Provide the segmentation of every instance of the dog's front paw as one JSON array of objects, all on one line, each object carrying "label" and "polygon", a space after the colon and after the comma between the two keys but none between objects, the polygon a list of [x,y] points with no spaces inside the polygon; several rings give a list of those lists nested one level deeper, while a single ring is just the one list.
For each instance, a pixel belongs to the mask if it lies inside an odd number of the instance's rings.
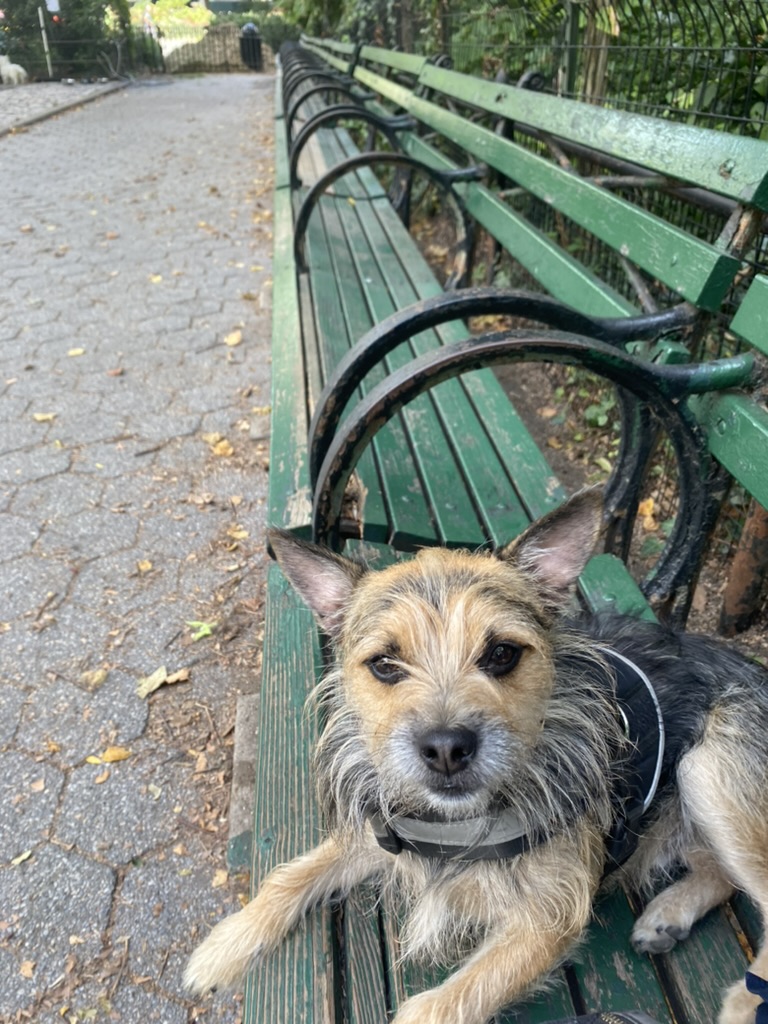
[{"label": "dog's front paw", "polygon": [[265,951],[263,943],[259,941],[258,932],[252,914],[248,914],[246,909],[218,923],[207,938],[194,950],[186,969],[184,977],[185,988],[198,995],[221,989],[229,990],[240,987],[248,970],[257,964]]},{"label": "dog's front paw", "polygon": [[666,953],[673,949],[677,943],[686,939],[689,935],[692,922],[688,920],[685,913],[677,914],[670,911],[679,909],[668,906],[661,898],[656,898],[636,922],[631,935],[631,943],[638,952],[654,954]]}]

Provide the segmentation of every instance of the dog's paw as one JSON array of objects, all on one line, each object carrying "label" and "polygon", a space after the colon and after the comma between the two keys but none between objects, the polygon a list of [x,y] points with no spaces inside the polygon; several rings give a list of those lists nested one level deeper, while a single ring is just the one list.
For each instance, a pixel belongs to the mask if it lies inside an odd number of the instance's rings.
[{"label": "dog's paw", "polygon": [[663,912],[669,908],[659,907],[654,907],[655,900],[637,921],[632,931],[631,940],[633,946],[638,952],[656,954],[665,953],[671,951],[677,943],[686,939],[690,933],[690,922],[670,920],[670,914]]},{"label": "dog's paw", "polygon": [[668,897],[671,890],[666,890],[649,903],[644,912],[639,916],[632,931],[631,943],[639,953],[667,953],[690,935],[691,924],[690,914]]},{"label": "dog's paw", "polygon": [[762,1002],[761,998],[748,992],[744,981],[740,981],[729,988],[724,998],[721,1010],[718,1019],[718,1024],[754,1024],[758,1007]]},{"label": "dog's paw", "polygon": [[209,936],[194,950],[187,966],[184,977],[185,987],[193,993],[199,995],[218,990],[232,990],[240,987],[248,971],[258,963],[264,953],[264,945],[257,940],[252,916],[242,911],[216,924]]}]

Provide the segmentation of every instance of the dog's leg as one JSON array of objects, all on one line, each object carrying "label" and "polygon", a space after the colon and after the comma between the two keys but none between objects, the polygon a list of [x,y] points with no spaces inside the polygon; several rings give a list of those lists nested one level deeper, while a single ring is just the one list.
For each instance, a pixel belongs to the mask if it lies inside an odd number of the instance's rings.
[{"label": "dog's leg", "polygon": [[[755,738],[750,735],[748,717],[746,723],[726,714],[718,716],[716,708],[702,744],[683,759],[679,775],[680,791],[684,804],[725,873],[739,889],[744,890],[759,906],[765,926],[768,922],[768,809],[766,805],[765,751],[757,748]],[[754,1024],[756,1010],[762,1000],[748,992],[742,978],[727,991],[718,1020],[720,1024]],[[765,940],[749,970],[768,980],[768,944]]]},{"label": "dog's leg", "polygon": [[633,928],[631,942],[640,953],[662,953],[670,951],[677,943],[688,937],[692,925],[711,909],[728,899],[733,891],[733,886],[724,875],[714,857],[702,850],[689,855],[687,859],[689,871],[682,879],[664,890],[652,900]]},{"label": "dog's leg", "polygon": [[531,930],[531,922],[510,923],[509,927],[490,936],[468,961],[441,985],[408,999],[398,1011],[391,1024],[485,1024],[499,1009],[515,1000],[540,977],[557,966],[588,922],[582,920],[560,932]]},{"label": "dog's leg", "polygon": [[192,955],[185,973],[185,985],[194,992],[201,993],[218,988],[236,988],[248,970],[269,952],[274,950],[312,907],[336,894],[344,894],[362,881],[387,869],[389,856],[372,843],[349,846],[330,837],[309,853],[277,868],[267,876],[255,897],[242,911],[220,922]]}]

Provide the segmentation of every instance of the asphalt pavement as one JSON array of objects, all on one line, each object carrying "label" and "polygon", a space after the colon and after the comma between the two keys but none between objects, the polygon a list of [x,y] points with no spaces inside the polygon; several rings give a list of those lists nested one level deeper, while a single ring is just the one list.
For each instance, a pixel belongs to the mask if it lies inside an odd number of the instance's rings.
[{"label": "asphalt pavement", "polygon": [[[258,693],[268,451],[273,77],[233,74],[147,81],[89,96],[70,91],[70,109],[36,85],[0,90],[0,775],[0,1020],[11,1022],[236,1022],[240,1004],[228,995],[193,1004],[182,990],[181,975],[190,949],[218,918],[238,908],[248,885],[225,858],[233,827],[229,811],[237,704],[253,713]],[[248,790],[246,751],[238,768]]]}]

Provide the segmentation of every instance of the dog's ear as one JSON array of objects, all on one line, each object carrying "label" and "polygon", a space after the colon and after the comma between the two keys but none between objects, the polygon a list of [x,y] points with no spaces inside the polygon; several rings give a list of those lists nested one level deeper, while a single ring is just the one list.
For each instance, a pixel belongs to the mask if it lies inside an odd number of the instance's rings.
[{"label": "dog's ear", "polygon": [[289,532],[274,528],[267,532],[268,551],[277,561],[284,574],[313,613],[320,626],[332,636],[337,635],[341,627],[343,616],[353,589],[367,570],[361,565],[318,545],[298,539]]},{"label": "dog's ear", "polygon": [[602,491],[598,488],[592,488],[577,493],[562,505],[534,523],[514,541],[499,551],[498,556],[515,564],[520,570],[533,577],[542,589],[546,597],[556,605],[562,604],[593,552],[601,530],[603,507]]}]

